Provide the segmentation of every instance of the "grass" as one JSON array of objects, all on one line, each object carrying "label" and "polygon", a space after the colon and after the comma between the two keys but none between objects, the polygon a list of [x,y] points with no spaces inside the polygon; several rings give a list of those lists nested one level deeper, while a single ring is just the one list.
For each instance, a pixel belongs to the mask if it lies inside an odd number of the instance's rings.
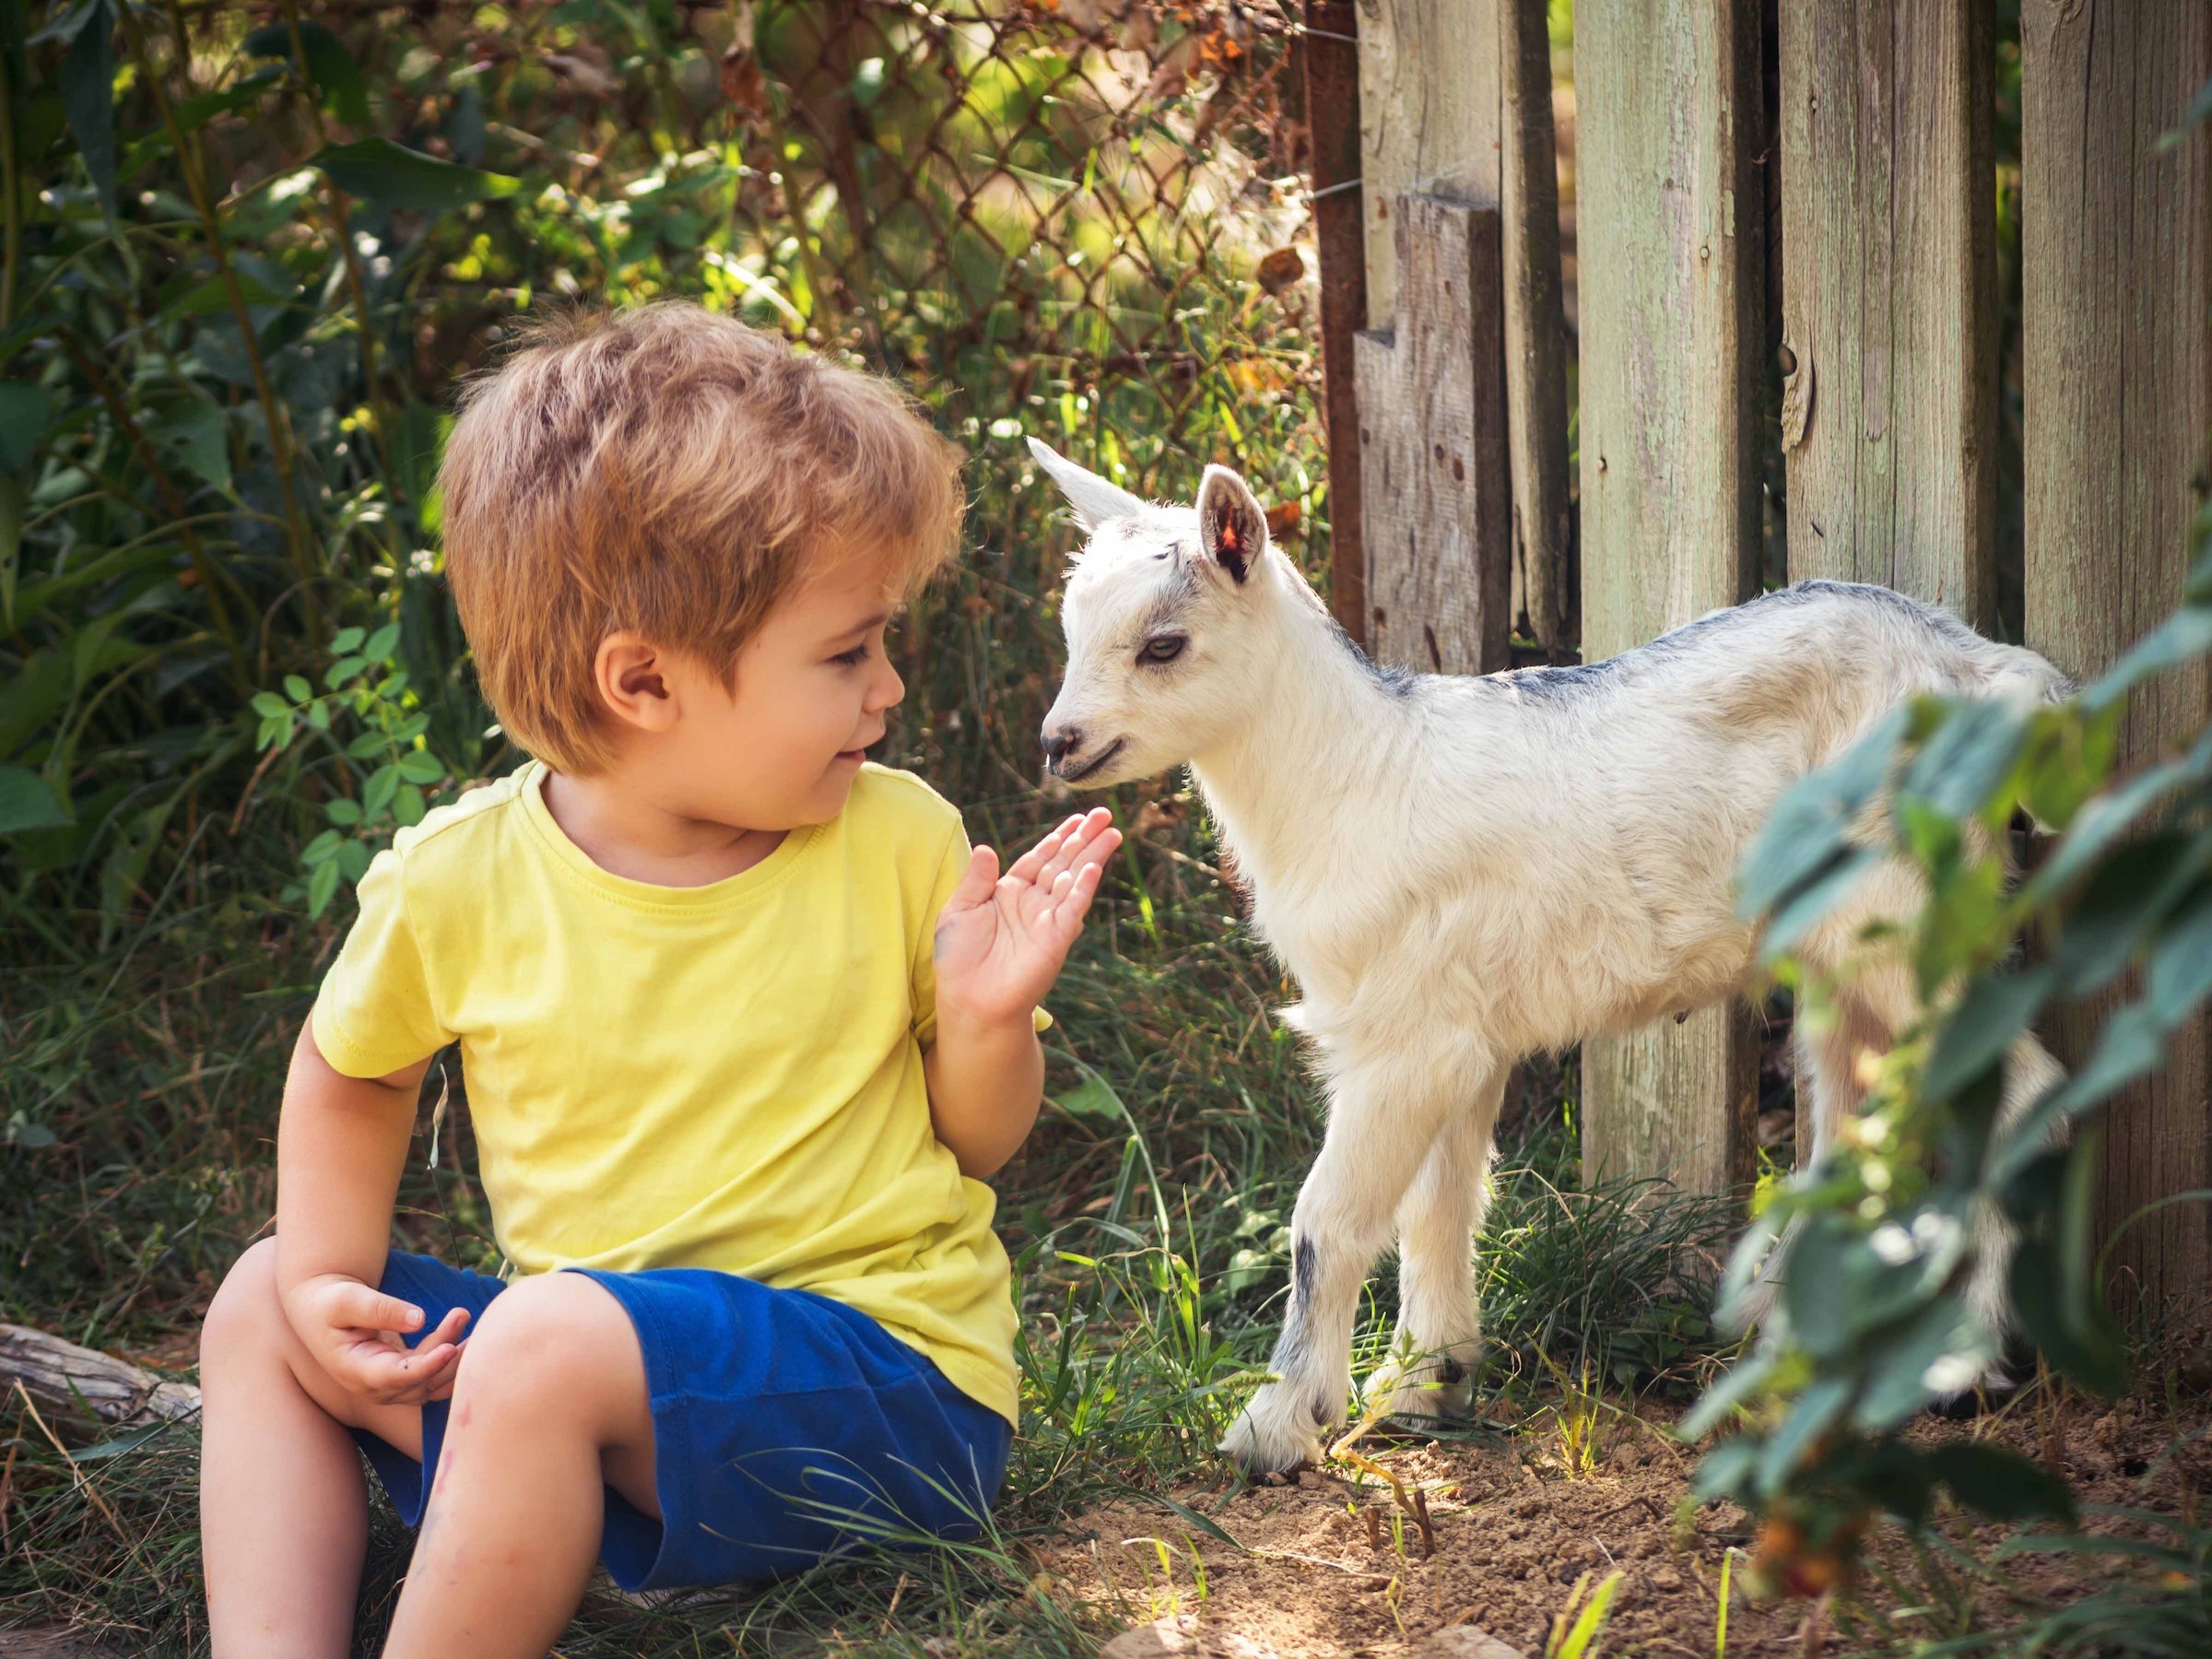
[{"label": "grass", "polygon": [[[1185,821],[1142,838],[1052,1000],[1060,1021],[1045,1116],[1025,1154],[1001,1177],[1001,1230],[1018,1264],[1025,1412],[1005,1496],[983,1539],[814,1572],[763,1589],[652,1609],[594,1594],[564,1653],[723,1653],[733,1644],[846,1642],[853,1652],[1088,1653],[1101,1632],[1032,1580],[1025,1551],[1102,1500],[1217,1475],[1212,1448],[1265,1367],[1287,1281],[1284,1225],[1322,1128],[1318,1104],[1291,1040],[1270,1018],[1285,986],[1234,920],[1202,833]],[[284,1058],[337,929],[296,928],[253,895],[278,877],[284,849],[248,841],[105,952],[6,970],[6,1111],[51,1129],[53,1144],[7,1149],[17,1172],[0,1204],[0,1312],[99,1347],[188,1364],[196,1317],[229,1261],[265,1223],[273,1203],[272,1135]],[[1721,1249],[1727,1222],[1721,1206],[1624,1186],[1580,1194],[1558,1075],[1535,1090],[1511,1126],[1484,1257],[1490,1343],[1484,1390],[1527,1412],[1556,1374],[1588,1380],[1581,1398],[1601,1403],[1608,1387],[1686,1387],[1712,1351],[1694,1284],[1677,1271]],[[196,1549],[196,1434],[189,1426],[65,1457],[16,1400],[0,1413],[11,1439],[0,1481],[0,1622],[82,1626],[168,1653],[205,1644]],[[490,1250],[464,1112],[453,1113],[434,1174],[421,1144],[404,1185],[399,1229],[414,1245],[467,1262]],[[360,1612],[364,1644],[386,1618],[406,1540],[380,1509]],[[1375,1280],[1360,1335],[1360,1370],[1381,1360],[1394,1309],[1388,1268]],[[1592,1404],[1586,1431],[1602,1434],[1603,1404]]]}]

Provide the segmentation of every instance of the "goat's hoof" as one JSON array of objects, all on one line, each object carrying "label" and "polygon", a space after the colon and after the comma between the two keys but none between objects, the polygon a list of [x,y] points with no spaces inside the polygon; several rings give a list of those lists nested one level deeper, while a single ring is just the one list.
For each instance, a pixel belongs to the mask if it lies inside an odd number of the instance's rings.
[{"label": "goat's hoof", "polygon": [[1218,1448],[1247,1478],[1290,1472],[1321,1463],[1324,1453],[1319,1431],[1328,1425],[1316,1422],[1312,1412],[1300,1408],[1293,1396],[1277,1383],[1265,1385],[1231,1426]]},{"label": "goat's hoof", "polygon": [[1389,1360],[1371,1377],[1365,1397],[1371,1401],[1388,1398],[1386,1416],[1404,1426],[1421,1427],[1435,1421],[1465,1418],[1471,1407],[1474,1394],[1471,1347],[1459,1358],[1448,1353],[1428,1355],[1406,1366]]},{"label": "goat's hoof", "polygon": [[2019,1385],[2018,1378],[2002,1361],[1990,1364],[1970,1387],[1938,1395],[1925,1407],[1928,1415],[1946,1420],[1965,1422],[2000,1406]]}]

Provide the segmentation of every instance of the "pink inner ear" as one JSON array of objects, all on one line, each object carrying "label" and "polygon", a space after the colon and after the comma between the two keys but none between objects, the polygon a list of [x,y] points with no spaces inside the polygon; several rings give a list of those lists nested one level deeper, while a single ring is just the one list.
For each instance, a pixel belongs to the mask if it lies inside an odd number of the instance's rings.
[{"label": "pink inner ear", "polygon": [[1223,520],[1217,528],[1217,538],[1223,551],[1233,553],[1241,551],[1241,545],[1238,531],[1233,520]]}]

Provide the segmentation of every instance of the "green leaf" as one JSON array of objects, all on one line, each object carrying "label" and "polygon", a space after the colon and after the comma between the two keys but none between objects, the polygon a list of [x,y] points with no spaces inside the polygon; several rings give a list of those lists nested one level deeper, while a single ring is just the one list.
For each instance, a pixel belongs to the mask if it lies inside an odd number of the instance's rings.
[{"label": "green leaf", "polygon": [[1783,1424],[1770,1436],[1759,1458],[1757,1478],[1759,1488],[1769,1494],[1781,1490],[1801,1458],[1842,1414],[1853,1392],[1853,1379],[1843,1376],[1822,1376],[1808,1384],[1791,1403]]},{"label": "green leaf", "polygon": [[1922,799],[1954,819],[1966,819],[1980,815],[1996,796],[2017,763],[2028,735],[2034,710],[2006,701],[1979,700],[1945,703],[1941,721],[1911,763],[1899,785],[1899,795]]},{"label": "green leaf", "polygon": [[330,641],[333,652],[339,654],[350,653],[357,650],[365,637],[364,630],[359,627],[350,626],[339,629]]},{"label": "green leaf", "polygon": [[2145,999],[2156,1018],[2168,1027],[2178,1026],[2212,994],[2212,889],[2206,889],[2170,921],[2149,959]]},{"label": "green leaf", "polygon": [[327,818],[332,824],[343,827],[352,827],[359,824],[364,817],[359,803],[348,797],[336,797],[325,803],[324,809]]},{"label": "green leaf", "polygon": [[2052,994],[2056,980],[2053,971],[2046,967],[2021,973],[1985,977],[1973,982],[1942,1026],[1920,1082],[1923,1096],[1932,1101],[1947,1101],[1992,1066],[1997,1065]]},{"label": "green leaf", "polygon": [[114,225],[116,204],[116,149],[113,106],[114,70],[111,43],[112,20],[106,0],[97,0],[85,10],[76,36],[61,65],[61,88],[69,123],[95,187],[106,222]]},{"label": "green leaf", "polygon": [[351,759],[365,759],[388,753],[393,740],[382,731],[373,728],[363,733],[347,744],[347,752]]},{"label": "green leaf", "polygon": [[[353,55],[335,33],[323,24],[302,19],[298,25],[300,42],[306,57],[305,74],[322,92],[324,104],[350,126],[367,126],[371,120],[366,86]],[[293,59],[291,25],[288,22],[276,22],[250,32],[242,42],[244,51],[252,56]]]},{"label": "green leaf", "polygon": [[0,472],[0,629],[12,629],[17,626],[16,600],[27,492],[21,479],[13,473]]},{"label": "green leaf", "polygon": [[1697,1471],[1692,1489],[1700,1500],[1738,1499],[1747,1495],[1744,1489],[1757,1462],[1759,1447],[1757,1438],[1740,1434],[1720,1442],[1702,1459]]},{"label": "green leaf", "polygon": [[167,416],[155,429],[194,474],[226,494],[233,488],[227,429],[222,411],[214,405],[193,400]]},{"label": "green leaf", "polygon": [[[1884,1340],[1868,1345],[1863,1368],[1869,1379],[1867,1389],[1854,1408],[1853,1422],[1862,1429],[1879,1432],[1901,1424],[1944,1393],[1954,1391],[1979,1373],[1994,1355],[1994,1345],[1982,1333],[1957,1300],[1946,1295],[1929,1303],[1919,1314]],[[1958,1378],[1938,1373],[1931,1382],[1931,1371],[1939,1365]]]},{"label": "green leaf", "polygon": [[319,698],[305,703],[303,712],[310,725],[321,732],[326,732],[330,729],[331,716],[327,703]]},{"label": "green leaf", "polygon": [[335,862],[324,862],[313,869],[308,882],[309,912],[311,919],[319,918],[327,908],[335,893],[341,873],[339,866]]},{"label": "green leaf", "polygon": [[373,856],[368,845],[358,840],[347,840],[338,850],[335,862],[344,877],[357,885],[369,869]]},{"label": "green leaf", "polygon": [[344,839],[336,829],[328,829],[318,834],[301,851],[301,863],[308,867],[314,868],[326,863],[335,856]]},{"label": "green leaf", "polygon": [[312,688],[304,677],[295,674],[286,675],[282,682],[287,696],[296,703],[305,703],[313,697]]},{"label": "green leaf", "polygon": [[387,765],[372,771],[364,788],[362,801],[365,812],[372,817],[382,813],[391,803],[401,782],[396,766]]},{"label": "green leaf", "polygon": [[1774,912],[1760,941],[1759,959],[1771,964],[1791,951],[1807,931],[1852,895],[1884,860],[1874,849],[1854,846],[1842,849],[1826,869],[1805,883]]},{"label": "green leaf", "polygon": [[1898,745],[1908,726],[1910,711],[1900,709],[1836,762],[1798,781],[1781,797],[1738,871],[1738,913],[1749,921],[1777,910],[1791,894],[1828,873],[1848,841],[1851,827],[1886,779]]},{"label": "green leaf", "polygon": [[2118,849],[2095,872],[2066,913],[2054,959],[2064,988],[2074,996],[2089,994],[2121,973],[2148,941],[2159,923],[2212,863],[2212,838],[2175,830],[2147,837]]},{"label": "green leaf", "polygon": [[2018,1246],[2011,1267],[2010,1283],[2015,1309],[2023,1330],[2052,1365],[2085,1388],[2107,1396],[2119,1394],[2126,1387],[2127,1372],[2124,1348],[2100,1301],[2092,1298],[2087,1306],[2068,1306],[2062,1288],[2066,1276],[2053,1246],[2045,1241],[2029,1238]]},{"label": "green leaf", "polygon": [[52,417],[52,401],[45,388],[20,381],[0,382],[0,471],[19,472],[28,463],[45,434]]},{"label": "green leaf", "polygon": [[20,767],[0,766],[0,835],[65,826],[74,822],[42,778],[36,773]]},{"label": "green leaf", "polygon": [[1998,1520],[2023,1521],[2044,1519],[2071,1523],[2076,1512],[2072,1494],[2065,1483],[2042,1466],[1986,1442],[1967,1441],[1939,1447],[1928,1459],[1936,1475],[1959,1501]]},{"label": "green leaf", "polygon": [[265,718],[272,720],[288,715],[290,706],[285,700],[275,693],[266,690],[254,693],[249,704],[254,712]]},{"label": "green leaf", "polygon": [[365,645],[361,649],[361,654],[371,662],[383,663],[390,660],[399,641],[401,632],[400,624],[391,623],[380,628],[369,637]]},{"label": "green leaf", "polygon": [[446,772],[441,763],[434,757],[422,750],[410,750],[400,757],[396,764],[403,778],[417,784],[433,784],[442,780]]},{"label": "green leaf", "polygon": [[395,207],[433,214],[469,203],[510,195],[521,187],[521,180],[453,165],[377,136],[344,146],[327,146],[310,159],[347,193]]},{"label": "green leaf", "polygon": [[2200,739],[2186,758],[2149,769],[2086,804],[2054,851],[2021,892],[2022,902],[2039,909],[2089,871],[2109,847],[2132,830],[2149,807],[2184,783],[2204,777],[2212,767],[2212,744]]},{"label": "green leaf", "polygon": [[359,655],[347,655],[333,663],[325,673],[324,683],[329,689],[336,689],[364,666],[364,661]]},{"label": "green leaf", "polygon": [[401,827],[411,827],[420,822],[427,813],[427,802],[421,790],[412,782],[402,783],[394,799],[394,817]]},{"label": "green leaf", "polygon": [[1776,1356],[1761,1352],[1740,1360],[1700,1397],[1680,1424],[1678,1431],[1685,1440],[1696,1440],[1718,1425],[1733,1408],[1767,1383],[1780,1366]]}]

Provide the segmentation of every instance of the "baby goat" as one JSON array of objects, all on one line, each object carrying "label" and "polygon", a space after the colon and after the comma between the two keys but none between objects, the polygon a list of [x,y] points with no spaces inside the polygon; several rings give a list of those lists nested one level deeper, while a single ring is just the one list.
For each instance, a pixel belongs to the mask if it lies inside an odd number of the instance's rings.
[{"label": "baby goat", "polygon": [[[1401,1254],[1400,1328],[1380,1385],[1399,1416],[1441,1416],[1465,1408],[1479,1333],[1471,1239],[1481,1224],[1500,1095],[1513,1062],[1735,994],[1752,968],[1756,936],[1734,912],[1731,873],[1781,793],[1919,692],[2041,699],[2064,694],[2064,677],[2033,653],[1988,641],[1948,616],[1879,587],[1810,582],[1710,616],[1598,665],[1453,677],[1375,667],[1347,639],[1296,569],[1270,543],[1263,509],[1235,473],[1209,466],[1194,508],[1150,505],[1030,441],[1089,535],[1064,592],[1068,672],[1041,731],[1048,765],[1066,782],[1097,788],[1189,765],[1252,896],[1253,925],[1300,982],[1304,1001],[1285,1017],[1309,1036],[1330,1101],[1324,1145],[1294,1208],[1291,1298],[1268,1382],[1234,1425],[1223,1448],[1249,1471],[1284,1470],[1320,1455],[1320,1432],[1342,1420],[1350,1389],[1350,1341],[1361,1282],[1395,1230]],[[1901,962],[1853,976],[1835,1030],[1800,1038],[1818,1147],[1857,1102],[1853,1053],[1884,1046],[1920,1012],[1910,971]],[[1834,969],[1869,921],[1912,914],[1919,890],[1898,865],[1880,872],[1801,946],[1814,968]],[[2045,1050],[2024,1036],[2010,1057],[2003,1111],[2017,1113],[2061,1075]],[[1993,1331],[2001,1324],[2007,1241],[1989,1214],[1973,1300]]]}]

